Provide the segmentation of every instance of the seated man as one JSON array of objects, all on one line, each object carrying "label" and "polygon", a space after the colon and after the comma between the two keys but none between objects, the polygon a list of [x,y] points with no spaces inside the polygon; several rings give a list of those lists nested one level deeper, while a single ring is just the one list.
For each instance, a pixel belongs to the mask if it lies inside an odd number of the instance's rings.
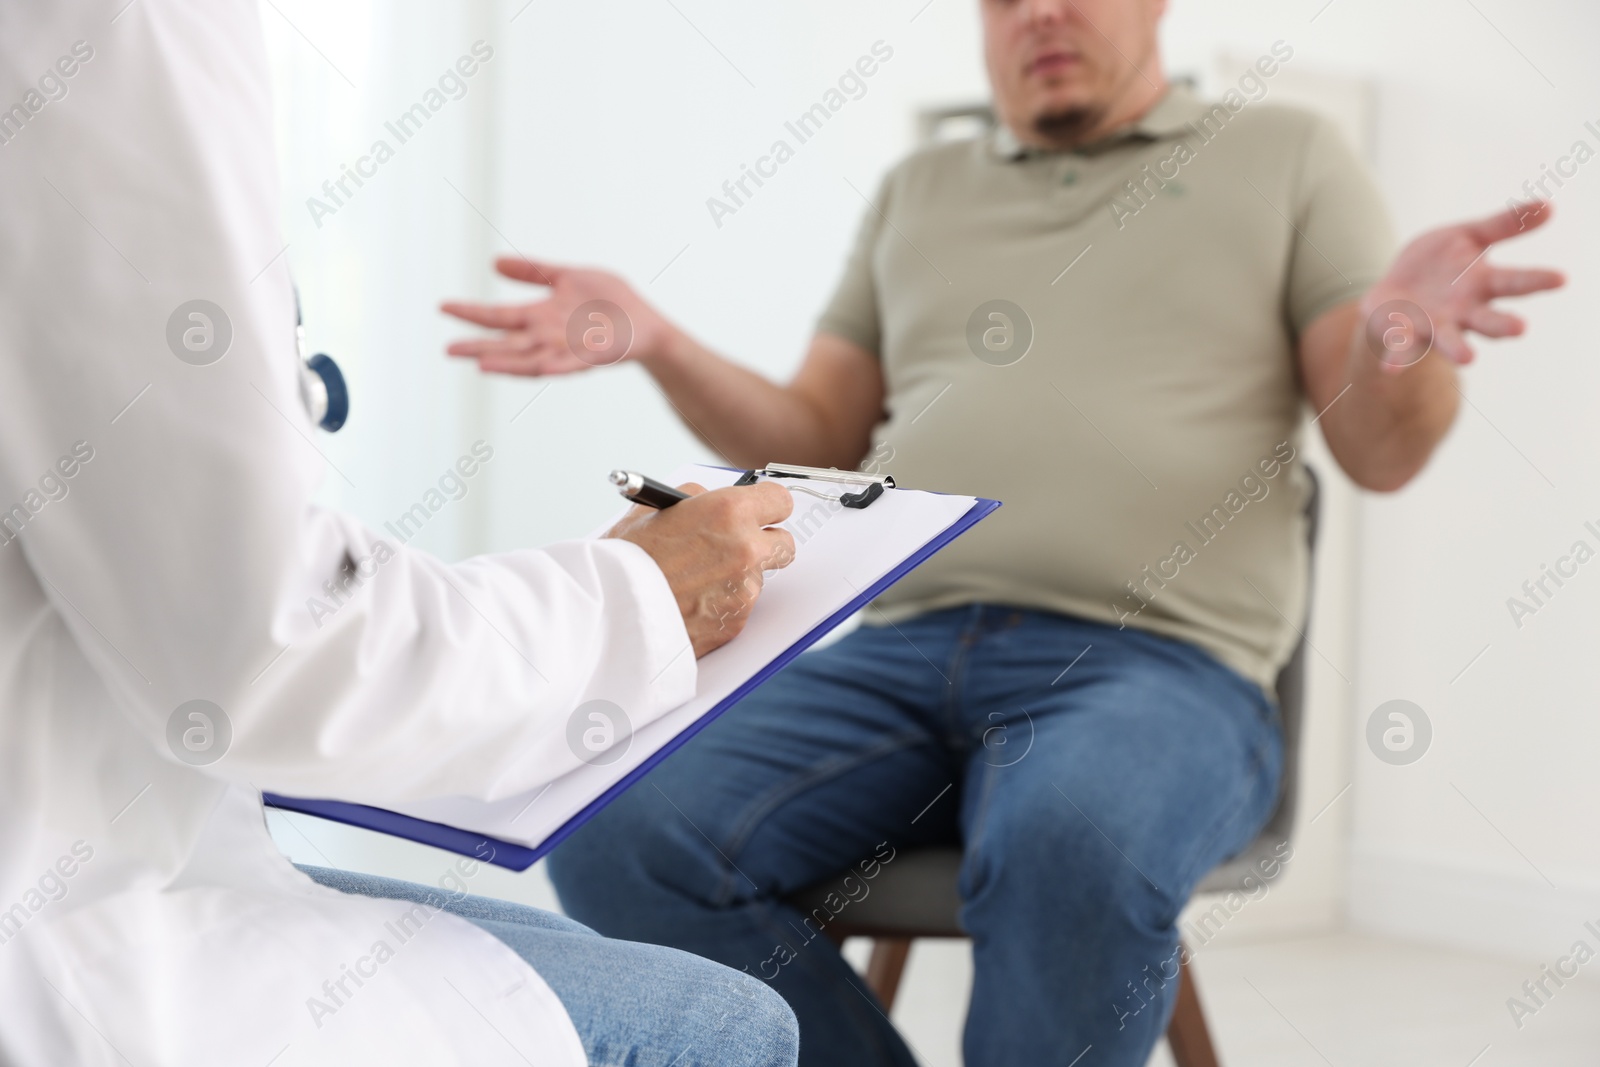
[{"label": "seated man", "polygon": [[912,1064],[906,1046],[840,955],[783,898],[880,850],[961,842],[963,924],[973,937],[975,977],[964,1047],[969,1065],[1087,1064],[1140,1066],[1164,1030],[1175,990],[1142,981],[1174,954],[1178,913],[1205,872],[1252,840],[1276,803],[1283,753],[1272,681],[1295,643],[1307,596],[1298,427],[1307,401],[1344,472],[1367,489],[1396,490],[1419,471],[1457,412],[1456,366],[1472,356],[1462,334],[1516,335],[1523,324],[1488,301],[1560,285],[1554,272],[1496,270],[1482,256],[1488,246],[1546,217],[1539,205],[1424,235],[1393,260],[1383,207],[1369,178],[1326,120],[1258,100],[1293,50],[1280,43],[1215,107],[1166,84],[1157,49],[1161,0],[982,0],[986,58],[1001,127],[989,138],[922,150],[888,174],[798,376],[780,387],[703,349],[608,273],[503,261],[505,274],[552,287],[549,299],[518,307],[448,306],[457,315],[507,332],[451,346],[492,371],[552,375],[599,362],[566,347],[567,316],[591,299],[615,303],[632,324],[632,349],[692,427],[732,462],[855,467],[869,457],[909,487],[999,497],[1006,507],[878,600],[856,633],[793,664],[598,816],[553,856],[551,874],[570,914],[608,935],[681,947],[769,979],[798,1013],[804,1065]]}]

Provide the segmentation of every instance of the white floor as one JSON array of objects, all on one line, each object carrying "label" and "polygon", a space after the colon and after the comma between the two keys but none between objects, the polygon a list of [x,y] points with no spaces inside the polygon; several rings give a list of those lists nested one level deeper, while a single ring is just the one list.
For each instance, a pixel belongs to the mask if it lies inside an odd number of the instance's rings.
[{"label": "white floor", "polygon": [[[1518,1029],[1505,1003],[1527,980],[1538,977],[1539,961],[1506,960],[1346,933],[1208,947],[1198,957],[1199,987],[1223,1067],[1561,1067],[1600,1066],[1600,980],[1581,978],[1567,983]],[[971,967],[964,943],[919,942],[914,950],[894,1015],[926,1067],[960,1067],[959,1040]],[[1164,1042],[1150,1062],[1153,1067],[1172,1067]]]},{"label": "white floor", "polygon": [[[1202,948],[1196,960],[1200,993],[1225,1067],[1600,1067],[1600,978],[1593,964],[1559,990],[1518,1029],[1505,1003],[1549,961],[1507,959],[1350,934],[1272,936],[1239,923]],[[914,948],[893,1017],[926,1067],[961,1067],[959,1049],[972,973],[966,942],[921,941]],[[455,856],[386,837],[274,811],[267,819],[280,846],[294,861],[368,871],[430,884],[453,867]],[[539,867],[523,875],[484,866],[473,878],[468,891],[555,909],[555,895]],[[846,947],[853,962],[864,964],[867,944],[857,940]],[[1150,1062],[1152,1067],[1172,1067],[1164,1042]]]}]

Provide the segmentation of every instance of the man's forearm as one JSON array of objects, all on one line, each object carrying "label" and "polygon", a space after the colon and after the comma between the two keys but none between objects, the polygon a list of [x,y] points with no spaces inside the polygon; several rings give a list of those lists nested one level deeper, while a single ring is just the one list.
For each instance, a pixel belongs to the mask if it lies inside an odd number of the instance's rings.
[{"label": "man's forearm", "polygon": [[1404,485],[1421,470],[1453,421],[1460,404],[1456,367],[1437,353],[1430,353],[1414,365],[1398,370],[1385,369],[1367,343],[1363,320],[1357,312],[1348,316],[1345,384],[1335,396],[1325,399],[1320,421],[1331,451],[1351,478],[1365,489],[1390,492]]},{"label": "man's forearm", "polygon": [[737,466],[754,467],[777,461],[815,466],[854,467],[866,450],[866,441],[843,440],[835,433],[815,403],[800,390],[776,383],[713,352],[682,333],[675,333],[671,341],[640,361],[653,376],[683,420],[701,440]]}]

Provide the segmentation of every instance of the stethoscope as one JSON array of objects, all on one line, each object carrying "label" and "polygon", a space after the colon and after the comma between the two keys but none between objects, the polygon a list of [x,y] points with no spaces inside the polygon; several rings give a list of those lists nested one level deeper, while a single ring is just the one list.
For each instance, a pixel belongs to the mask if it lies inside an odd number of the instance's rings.
[{"label": "stethoscope", "polygon": [[309,356],[297,286],[294,290],[296,317],[295,331],[301,396],[310,417],[321,429],[334,433],[344,425],[349,413],[349,395],[344,377],[335,361],[326,354],[319,353]]}]

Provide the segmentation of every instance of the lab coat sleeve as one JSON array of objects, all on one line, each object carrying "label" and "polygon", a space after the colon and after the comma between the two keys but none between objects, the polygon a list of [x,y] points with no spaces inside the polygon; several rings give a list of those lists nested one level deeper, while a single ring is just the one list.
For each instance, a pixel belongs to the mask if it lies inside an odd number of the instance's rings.
[{"label": "lab coat sleeve", "polygon": [[[576,542],[447,565],[310,502],[327,466],[297,391],[291,290],[281,254],[269,84],[255,5],[143,0],[121,13],[122,1],[9,6],[0,16],[0,101],[23,100],[27,116],[0,130],[0,508],[7,510],[0,551],[24,554],[49,604],[124,712],[159,749],[174,746],[173,717],[188,700],[209,700],[225,714],[232,740],[208,772],[272,790],[382,803],[446,794],[495,799],[531,789],[580,765],[569,722],[587,701],[609,700],[636,729],[693,695],[696,663],[670,587],[644,551],[621,541]],[[177,311],[197,299],[221,308],[231,336],[220,360],[184,349],[182,331],[202,325]],[[75,67],[39,94],[39,73]]]}]

